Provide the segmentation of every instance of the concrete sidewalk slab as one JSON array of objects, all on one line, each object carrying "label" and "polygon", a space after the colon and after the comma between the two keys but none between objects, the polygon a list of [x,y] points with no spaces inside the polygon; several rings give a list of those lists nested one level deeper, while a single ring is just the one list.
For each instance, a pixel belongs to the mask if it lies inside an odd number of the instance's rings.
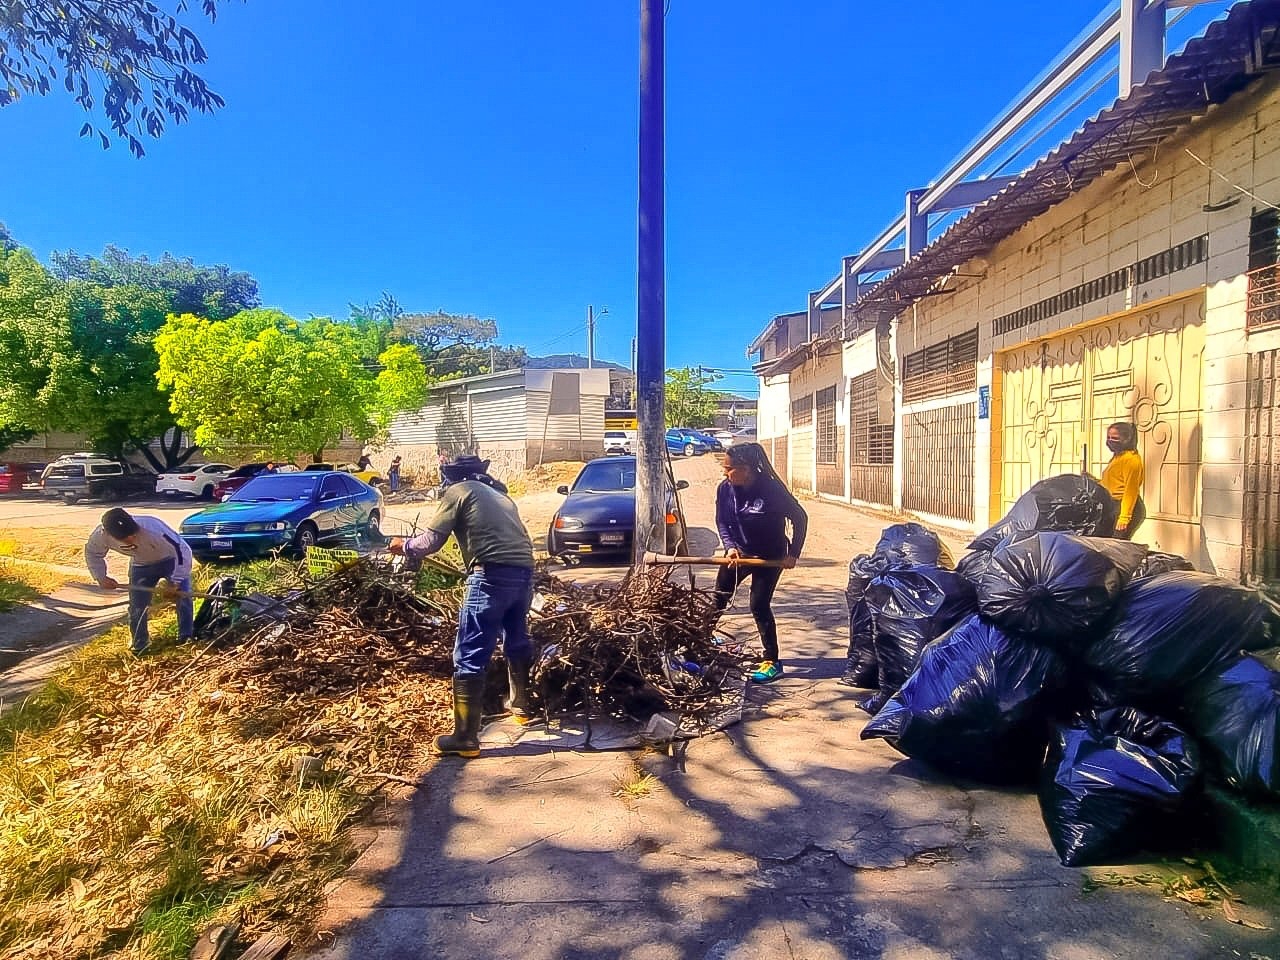
[{"label": "concrete sidewalk slab", "polygon": [[[1110,958],[1270,956],[1280,951],[1277,932],[1236,927],[1137,887],[1083,893],[1083,872],[1060,867],[1045,834],[1034,794],[967,787],[928,772],[880,742],[857,739],[866,718],[852,704],[848,690],[834,683],[843,644],[838,627],[784,615],[780,632],[796,655],[782,681],[749,689],[744,723],[663,753],[569,752],[531,757],[490,752],[473,761],[441,760],[368,838],[366,850],[333,893],[315,960],[385,957],[476,958],[821,958]],[[634,777],[634,762],[658,779],[652,795],[626,802],[614,794]],[[1240,905],[1237,911],[1270,927],[1272,920],[1257,905]]]}]

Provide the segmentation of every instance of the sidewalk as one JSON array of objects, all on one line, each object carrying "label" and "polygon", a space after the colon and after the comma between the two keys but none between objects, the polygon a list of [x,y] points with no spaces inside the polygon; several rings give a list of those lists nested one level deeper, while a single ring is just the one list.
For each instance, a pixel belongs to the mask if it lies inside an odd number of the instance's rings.
[{"label": "sidewalk", "polygon": [[[111,593],[86,584],[67,584],[49,595],[23,604],[16,609],[0,615],[0,711],[18,702],[38,689],[59,667],[68,653],[94,636],[127,617],[127,592]],[[84,575],[83,569],[48,565],[52,568]]]},{"label": "sidewalk", "polygon": [[[1068,960],[1280,956],[1280,933],[1230,925],[1216,912],[1162,900],[1157,888],[1121,887],[1085,894],[1085,872],[1060,867],[1048,841],[1034,794],[968,786],[938,778],[880,742],[857,739],[867,718],[853,707],[848,690],[836,684],[847,642],[843,593],[848,558],[872,545],[885,520],[828,503],[806,500],[812,538],[800,567],[783,577],[776,604],[787,675],[769,687],[749,687],[745,722],[665,754],[488,748],[477,761],[440,760],[356,839],[364,850],[346,877],[335,884],[313,960],[384,958],[634,958],[638,960],[874,957]],[[1239,889],[1250,902],[1235,909],[1243,918],[1274,927],[1259,890]],[[657,778],[648,797],[619,799],[620,785],[635,782],[638,769]],[[736,610],[724,623],[735,632],[754,635],[744,610]]]}]

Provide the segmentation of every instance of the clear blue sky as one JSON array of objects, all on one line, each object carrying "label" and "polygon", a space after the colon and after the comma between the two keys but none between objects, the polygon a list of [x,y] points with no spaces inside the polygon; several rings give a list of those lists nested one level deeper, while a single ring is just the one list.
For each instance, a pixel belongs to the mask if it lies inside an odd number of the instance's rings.
[{"label": "clear blue sky", "polygon": [[[586,305],[609,307],[597,330],[597,356],[627,363],[635,324],[638,1],[436,3],[408,0],[362,5],[332,0],[252,0],[226,6],[216,24],[188,16],[211,55],[205,74],[228,106],[169,131],[138,161],[118,142],[109,151],[76,136],[84,117],[67,96],[31,97],[0,111],[0,221],[44,260],[53,249],[97,253],[109,242],[154,257],[166,252],[249,271],[259,280],[264,302],[297,315],[347,315],[347,303],[372,301],[387,290],[410,310],[473,313],[497,319],[502,342],[524,344],[534,353],[584,351]],[[671,0],[667,23],[668,365],[746,366],[745,346],[774,313],[803,309],[807,292],[839,272],[839,259],[869,241],[900,211],[902,193],[931,179],[1101,8],[1101,2],[916,2]]]}]

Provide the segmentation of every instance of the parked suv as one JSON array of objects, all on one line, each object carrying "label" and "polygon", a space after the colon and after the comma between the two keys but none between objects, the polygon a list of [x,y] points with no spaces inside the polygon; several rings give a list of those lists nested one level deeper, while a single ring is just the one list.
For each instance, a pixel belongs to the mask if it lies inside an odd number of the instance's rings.
[{"label": "parked suv", "polygon": [[80,499],[121,499],[126,497],[154,493],[157,475],[132,463],[94,454],[76,454],[56,460],[45,469],[40,481],[44,496],[60,497],[70,504]]}]

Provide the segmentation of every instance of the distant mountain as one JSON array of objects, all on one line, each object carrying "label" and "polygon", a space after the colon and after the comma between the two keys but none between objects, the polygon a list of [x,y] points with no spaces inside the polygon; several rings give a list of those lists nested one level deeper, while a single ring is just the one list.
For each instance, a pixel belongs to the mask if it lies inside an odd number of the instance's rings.
[{"label": "distant mountain", "polygon": [[[554,354],[541,357],[530,357],[525,365],[530,368],[545,369],[551,368],[562,369],[588,369],[588,362],[586,357],[578,354]],[[596,358],[594,362],[594,368],[628,371],[628,366]]]}]

